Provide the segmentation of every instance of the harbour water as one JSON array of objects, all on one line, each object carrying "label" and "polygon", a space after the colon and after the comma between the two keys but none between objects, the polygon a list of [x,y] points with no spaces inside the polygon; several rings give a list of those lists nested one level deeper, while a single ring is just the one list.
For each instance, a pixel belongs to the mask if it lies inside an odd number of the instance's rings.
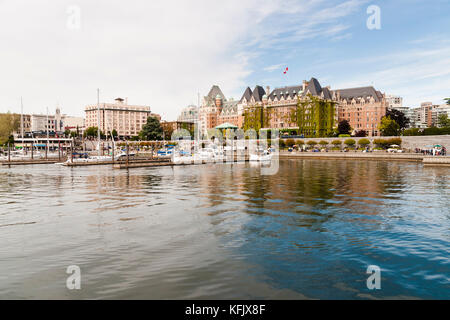
[{"label": "harbour water", "polygon": [[[112,170],[110,166],[77,167],[73,168],[54,165],[35,165],[0,168],[0,298],[57,299],[332,299],[424,298],[450,299],[450,169],[446,167],[424,167],[421,163],[376,161],[304,160],[281,160],[278,175],[262,176],[259,168],[246,163]],[[67,266],[78,265],[81,271],[81,290],[70,290],[66,288]],[[369,276],[366,272],[368,265],[378,265],[381,270],[381,290],[369,290],[365,282]]]}]

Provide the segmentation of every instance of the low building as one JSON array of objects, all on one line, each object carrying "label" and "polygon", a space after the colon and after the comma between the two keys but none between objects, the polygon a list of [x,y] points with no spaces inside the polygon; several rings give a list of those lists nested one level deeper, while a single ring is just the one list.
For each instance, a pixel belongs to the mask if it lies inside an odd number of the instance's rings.
[{"label": "low building", "polygon": [[165,140],[170,140],[170,139],[175,131],[183,129],[188,130],[191,136],[194,134],[195,127],[195,123],[193,122],[181,121],[169,121],[171,122],[165,121],[161,121],[160,123],[163,130]]},{"label": "low building", "polygon": [[85,126],[85,122],[84,118],[80,117],[68,116],[64,116],[63,119],[63,127],[64,131],[66,130],[75,131],[79,131],[80,133],[84,132]]}]

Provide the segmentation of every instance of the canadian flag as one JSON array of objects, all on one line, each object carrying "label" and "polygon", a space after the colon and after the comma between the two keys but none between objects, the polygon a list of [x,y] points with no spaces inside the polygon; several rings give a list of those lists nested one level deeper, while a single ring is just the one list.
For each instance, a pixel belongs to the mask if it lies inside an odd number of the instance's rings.
[{"label": "canadian flag", "polygon": [[287,74],[288,68],[289,67],[286,67],[283,73],[286,74]]}]

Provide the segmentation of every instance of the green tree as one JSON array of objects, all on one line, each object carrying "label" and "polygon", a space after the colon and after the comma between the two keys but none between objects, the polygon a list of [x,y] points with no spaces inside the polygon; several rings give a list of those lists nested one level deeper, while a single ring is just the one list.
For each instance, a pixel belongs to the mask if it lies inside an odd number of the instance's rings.
[{"label": "green tree", "polygon": [[406,117],[404,113],[398,110],[394,109],[387,110],[386,117],[390,117],[393,120],[399,125],[400,129],[400,130],[404,130],[409,124],[410,122],[409,118]]},{"label": "green tree", "polygon": [[147,121],[145,125],[143,125],[142,129],[139,134],[139,137],[143,140],[162,140],[163,138],[163,130],[159,121],[156,117],[151,117],[151,116],[147,118]]},{"label": "green tree", "polygon": [[439,127],[450,127],[450,119],[448,119],[448,115],[447,114],[443,114],[439,116],[438,121]]},{"label": "green tree", "polygon": [[11,136],[13,132],[18,130],[19,129],[20,121],[20,116],[17,114],[13,114],[9,112],[8,113],[4,113],[0,114],[0,144],[2,145],[6,144],[11,141]]},{"label": "green tree", "polygon": [[98,128],[99,127],[88,127],[85,131],[85,133],[84,133],[86,137],[95,137],[97,136]]},{"label": "green tree", "polygon": [[395,136],[399,135],[400,131],[400,126],[396,121],[391,119],[388,115],[382,118],[382,119],[378,129],[380,130],[381,135],[386,136]]},{"label": "green tree", "polygon": [[443,100],[447,102],[445,103],[448,105],[450,105],[450,98],[446,98]]},{"label": "green tree", "polygon": [[118,136],[118,133],[116,129],[113,129],[111,133],[111,135],[114,139],[115,138]]},{"label": "green tree", "polygon": [[343,135],[350,134],[350,133],[352,129],[348,121],[344,119],[338,123],[338,129],[337,127],[338,133],[339,135]]}]

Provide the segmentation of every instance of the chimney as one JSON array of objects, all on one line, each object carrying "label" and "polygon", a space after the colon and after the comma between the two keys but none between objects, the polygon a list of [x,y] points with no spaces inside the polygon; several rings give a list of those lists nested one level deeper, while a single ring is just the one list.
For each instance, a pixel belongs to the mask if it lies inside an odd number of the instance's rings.
[{"label": "chimney", "polygon": [[266,95],[269,96],[270,92],[270,86],[266,86]]},{"label": "chimney", "polygon": [[305,80],[304,79],[302,85],[303,89],[301,90],[305,91],[306,89],[307,84],[308,86],[308,82]]}]

